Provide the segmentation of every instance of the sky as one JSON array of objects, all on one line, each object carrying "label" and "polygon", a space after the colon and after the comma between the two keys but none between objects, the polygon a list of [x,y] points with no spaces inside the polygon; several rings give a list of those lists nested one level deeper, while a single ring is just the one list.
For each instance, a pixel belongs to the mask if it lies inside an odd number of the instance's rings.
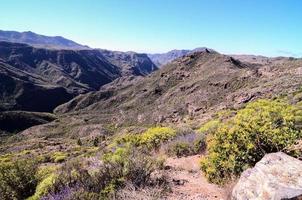
[{"label": "sky", "polygon": [[1,11],[0,16],[0,30],[31,31],[44,35],[55,36],[59,35],[91,47],[115,50],[144,52],[149,53],[160,53],[175,49],[192,49],[198,47],[208,47],[227,54],[250,54],[272,56],[285,56],[302,57],[302,0],[297,0],[0,0]]}]

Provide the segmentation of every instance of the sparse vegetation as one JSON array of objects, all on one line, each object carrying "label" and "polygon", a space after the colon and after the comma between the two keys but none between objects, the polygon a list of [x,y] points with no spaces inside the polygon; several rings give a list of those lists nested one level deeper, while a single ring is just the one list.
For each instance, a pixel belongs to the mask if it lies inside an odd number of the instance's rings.
[{"label": "sparse vegetation", "polygon": [[[187,174],[177,174],[175,170],[186,170],[195,180],[199,155],[203,156],[200,167],[211,182],[222,184],[231,179],[240,175],[243,170],[252,166],[268,152],[283,151],[291,155],[301,158],[302,99],[301,88],[293,92],[302,82],[300,69],[296,73],[296,68],[301,66],[301,59],[288,61],[283,58],[276,60],[269,58],[261,65],[240,61],[225,55],[206,51],[186,56],[147,77],[139,79],[123,78],[103,87],[99,90],[80,95],[55,109],[54,114],[11,111],[3,112],[0,130],[0,197],[5,200],[12,199],[45,200],[62,199],[66,200],[81,199],[125,199],[146,198],[155,199],[164,196],[168,186],[167,181],[171,184],[187,185],[184,180],[178,180],[178,176]],[[92,64],[94,68],[98,68],[99,62],[106,58],[96,58],[81,51],[81,57],[91,58],[78,64],[71,61],[76,57],[72,56],[70,62],[63,63],[66,68],[84,69],[85,63]],[[42,110],[50,108],[73,97],[73,94],[64,95],[68,86],[62,91],[55,91],[46,97],[64,98],[52,105],[44,105],[45,96],[37,98]],[[99,86],[106,83],[83,82],[80,77],[72,91],[83,88],[82,94],[92,85]],[[53,66],[42,66],[43,59],[33,65],[42,72],[50,67],[50,75]],[[21,134],[16,133],[35,124],[45,124],[25,131]],[[122,74],[116,72],[106,81],[111,81]],[[18,95],[31,94],[23,90],[23,81]],[[36,108],[37,104],[32,102],[28,108]],[[105,67],[111,68],[111,62],[105,62]],[[254,100],[263,97],[275,100]],[[169,175],[169,180],[162,176],[163,172]],[[28,102],[24,100],[22,105],[26,106]],[[58,51],[53,51],[55,59]],[[35,81],[33,91],[37,91]],[[190,165],[192,160],[194,167],[186,167]],[[29,162],[33,158],[38,162]],[[62,63],[55,63],[59,68]],[[41,84],[48,84],[41,79]],[[61,77],[59,72],[54,74]]]},{"label": "sparse vegetation", "polygon": [[[50,193],[44,198],[51,199],[51,197],[60,196],[61,198],[68,199],[78,198],[78,194],[83,198],[100,199],[98,198],[104,199],[115,196],[117,191],[123,188],[128,182],[136,188],[140,188],[148,185],[159,184],[157,179],[152,179],[151,175],[158,167],[158,162],[149,155],[133,147],[127,145],[126,147],[121,147],[111,152],[106,153],[103,157],[101,162],[96,161],[91,165],[76,160],[68,162],[62,167],[53,185]],[[159,183],[163,185],[163,180]],[[90,167],[90,171],[86,169]]]}]

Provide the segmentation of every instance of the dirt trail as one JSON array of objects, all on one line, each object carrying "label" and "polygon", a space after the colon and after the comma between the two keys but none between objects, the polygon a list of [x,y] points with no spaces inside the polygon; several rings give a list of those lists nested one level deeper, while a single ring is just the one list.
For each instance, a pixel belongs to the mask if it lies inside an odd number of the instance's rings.
[{"label": "dirt trail", "polygon": [[195,155],[197,156],[192,156],[180,158],[168,158],[166,162],[166,167],[170,168],[167,172],[167,174],[172,184],[173,184],[172,191],[167,198],[169,200],[226,200],[226,193],[225,189],[221,188],[217,185],[211,184],[206,180],[199,167],[200,155]]}]

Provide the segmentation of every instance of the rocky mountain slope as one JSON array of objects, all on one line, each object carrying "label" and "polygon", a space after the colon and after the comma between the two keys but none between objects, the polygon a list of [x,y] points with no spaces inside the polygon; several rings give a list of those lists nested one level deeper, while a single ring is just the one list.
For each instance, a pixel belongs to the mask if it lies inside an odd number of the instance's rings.
[{"label": "rocky mountain slope", "polygon": [[32,46],[43,48],[65,49],[89,49],[89,47],[79,44],[73,41],[60,36],[53,36],[55,37],[41,35],[34,33],[30,31],[24,32],[10,31],[6,31],[0,30],[0,41],[4,41],[16,43],[23,43],[28,44]]},{"label": "rocky mountain slope", "polygon": [[121,63],[121,60],[116,61],[114,57],[110,58],[106,53],[105,57],[100,50],[55,50],[36,48],[24,44],[0,42],[0,95],[1,97],[0,110],[15,110],[44,111],[49,112],[57,106],[69,100],[76,95],[90,91],[98,90],[100,86],[108,83],[121,76],[145,75],[157,69],[147,56],[134,53]]},{"label": "rocky mountain slope", "polygon": [[194,52],[203,52],[205,51],[214,52],[214,50],[208,48],[202,47],[198,48],[196,48],[192,50],[172,50],[166,53],[164,53],[148,54],[148,55],[152,61],[153,62],[159,67],[160,67],[176,59]]},{"label": "rocky mountain slope", "polygon": [[150,124],[166,122],[181,123],[188,123],[191,121],[203,121],[217,111],[223,109],[228,109],[239,107],[245,103],[260,97],[271,97],[292,91],[300,87],[302,83],[302,59],[278,58],[271,59],[269,63],[265,64],[258,64],[239,61],[231,57],[217,53],[205,52],[198,52],[183,57],[165,66],[160,70],[144,78],[139,78],[120,84],[117,80],[101,88],[100,91],[78,96],[67,103],[56,108],[55,112],[59,114],[68,113],[75,113],[83,118],[94,118],[90,116],[102,116],[93,122],[98,123],[103,120],[107,123],[124,124],[135,124],[139,123]]},{"label": "rocky mountain slope", "polygon": [[147,55],[148,54],[144,54],[133,52],[127,52],[113,51],[100,49],[101,54],[109,61],[113,64],[120,67],[122,72],[122,75],[125,76],[133,75],[138,76],[145,76],[154,71],[158,69],[155,64],[151,61]]},{"label": "rocky mountain slope", "polygon": [[0,135],[2,136],[1,134],[11,133],[15,133],[23,130],[35,125],[44,124],[52,121],[56,119],[55,115],[47,113],[34,112],[14,111],[3,111],[5,112],[0,112]]},{"label": "rocky mountain slope", "polygon": [[[241,138],[248,138],[258,144],[253,134],[261,135],[261,141],[273,141],[272,138],[283,144],[288,142],[287,150],[293,149],[301,134],[299,126],[301,109],[302,60],[290,58],[267,58],[267,61],[250,61],[245,58],[236,58],[214,52],[205,51],[193,53],[177,59],[151,74],[144,76],[122,76],[101,87],[99,91],[92,91],[78,96],[66,103],[57,107],[51,122],[44,124],[46,116],[34,116],[34,123],[41,124],[29,128],[12,136],[3,138],[0,147],[0,161],[9,163],[9,170],[14,171],[15,161],[35,157],[41,162],[38,167],[29,167],[30,172],[42,167],[50,167],[51,173],[46,172],[43,180],[38,180],[32,175],[33,180],[39,182],[26,197],[33,196],[39,198],[44,195],[48,199],[55,197],[76,199],[79,190],[80,199],[91,199],[91,194],[96,200],[115,180],[126,180],[120,184],[114,185],[114,193],[121,199],[227,199],[233,195],[233,199],[243,199],[252,191],[260,191],[254,185],[253,174],[261,164],[256,164],[256,169],[244,173],[240,180],[243,184],[231,191],[232,182],[221,185],[209,184],[208,171],[200,171],[200,159],[207,159],[208,163],[218,163],[217,168],[222,171],[216,173],[224,180],[223,168],[233,172],[241,169],[228,167],[236,166],[253,167],[255,163],[261,159],[251,148],[259,148],[268,153],[283,150],[283,146],[271,144],[271,148],[264,146],[259,147]],[[267,177],[263,177],[263,181],[285,190],[294,188],[291,180],[299,180],[289,174],[282,178],[282,186],[276,183],[280,174],[273,169],[265,168],[271,175]],[[265,131],[267,138],[261,131],[263,126],[275,133],[286,131],[292,133],[277,138]],[[231,121],[216,116],[224,116],[232,118],[237,128],[233,135],[224,134],[222,130],[235,129]],[[46,194],[39,188],[44,188],[45,180],[55,180],[45,187],[50,188]],[[274,99],[275,96],[278,100],[261,100],[269,104],[258,104],[262,101],[247,103],[260,98]],[[285,159],[286,168],[293,167],[292,159]],[[249,158],[245,152],[250,152],[253,164],[241,158]],[[221,151],[213,151],[213,146],[222,147]],[[248,117],[238,122],[238,116]],[[6,189],[6,182],[2,183],[2,191]],[[220,163],[221,158],[231,162]],[[159,166],[150,167],[152,163],[158,163]],[[209,155],[214,155],[216,159],[209,159]],[[243,185],[253,186],[247,190]],[[261,125],[262,115],[266,118]],[[207,125],[215,121],[215,126]],[[219,132],[222,137],[214,137]],[[231,152],[231,160],[226,152]],[[72,172],[76,172],[79,176],[75,177]],[[12,118],[4,116],[4,120]],[[140,182],[147,178],[148,182]],[[275,164],[270,161],[268,166]],[[251,108],[251,103],[257,106]],[[109,167],[109,171],[103,171]],[[274,192],[271,188],[265,188]],[[218,113],[223,110],[224,114]],[[67,195],[65,191],[70,191]]]}]

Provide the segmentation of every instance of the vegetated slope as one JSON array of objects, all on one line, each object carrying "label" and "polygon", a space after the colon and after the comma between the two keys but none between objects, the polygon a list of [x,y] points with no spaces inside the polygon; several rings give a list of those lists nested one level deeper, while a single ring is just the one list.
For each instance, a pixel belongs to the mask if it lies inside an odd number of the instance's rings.
[{"label": "vegetated slope", "polygon": [[56,113],[60,114],[66,113],[67,117],[71,115],[76,119],[81,120],[85,118],[92,123],[112,123],[117,125],[146,124],[163,123],[161,122],[174,123],[189,123],[192,121],[199,123],[209,117],[218,110],[230,108],[238,107],[247,102],[260,97],[271,97],[294,90],[301,86],[302,82],[302,59],[277,58],[271,59],[270,64],[252,64],[239,61],[229,56],[208,52],[197,52],[178,59],[152,74],[144,78],[135,79],[123,84],[115,81],[98,91],[79,96],[67,103],[56,108]]},{"label": "vegetated slope", "polygon": [[[170,161],[163,163],[158,160],[153,160],[151,156],[157,159],[162,157],[162,153],[168,156],[181,156],[201,154],[209,150],[205,138],[212,125],[205,125],[197,131],[191,130],[201,126],[201,121],[206,119],[219,110],[224,109],[238,107],[257,98],[280,96],[280,94],[288,94],[288,100],[301,102],[302,64],[301,59],[277,58],[271,59],[269,64],[253,64],[239,61],[229,56],[208,52],[191,54],[174,61],[161,69],[145,77],[133,78],[122,77],[102,87],[100,91],[83,94],[56,109],[58,119],[50,123],[32,127],[9,138],[0,145],[0,152],[3,162],[11,162],[10,169],[14,169],[14,158],[21,158],[36,157],[42,160],[40,166],[56,167],[45,178],[50,176],[53,184],[49,184],[46,188],[59,188],[54,195],[64,193],[65,186],[82,184],[80,190],[76,186],[75,191],[86,195],[81,199],[95,194],[98,200],[108,187],[113,188],[110,192],[120,192],[125,189],[125,193],[137,195],[138,188],[151,189],[157,189],[157,182],[164,183],[159,187],[172,189],[167,198],[180,199],[192,197],[197,198],[224,198],[224,192],[223,188],[215,194],[201,191],[215,191],[218,187],[207,183],[202,174],[193,172],[192,169],[179,169],[175,166],[185,167],[180,159]],[[39,185],[32,186],[32,192],[26,196],[37,195],[38,198],[45,194],[40,191],[45,182],[39,180]],[[275,115],[274,108],[272,112],[263,111],[270,116],[280,125],[279,116]],[[243,120],[248,133],[257,133],[249,125],[248,120]],[[101,173],[85,174],[86,170],[100,169]],[[135,190],[127,189],[124,183],[132,184]],[[226,166],[236,166],[233,159],[229,159],[231,164]],[[149,175],[154,172],[156,183]],[[253,116],[258,112],[248,112],[248,116]],[[153,163],[159,163],[161,167],[149,165]],[[74,171],[81,176],[75,176],[69,172]],[[174,144],[188,144],[188,147],[179,146]],[[145,129],[151,125],[159,124],[159,126]],[[148,180],[149,185],[139,180]],[[239,142],[238,137],[230,137]],[[288,125],[293,126],[293,122],[289,121]],[[206,182],[201,185],[197,180]],[[222,150],[222,157],[227,160]],[[1,188],[6,188],[6,181]],[[283,127],[290,132],[291,128]],[[271,124],[274,129],[279,127]],[[222,165],[216,165],[221,170]],[[165,197],[159,192],[159,197]],[[274,120],[264,121],[268,123]],[[32,180],[36,180],[34,175]]]},{"label": "vegetated slope", "polygon": [[116,51],[104,50],[100,49],[100,51],[105,58],[113,64],[120,67],[123,76],[135,75],[136,76],[145,76],[154,71],[158,69],[155,64],[151,61],[147,54],[143,54],[134,52],[124,52]]},{"label": "vegetated slope", "polygon": [[211,52],[215,52],[214,50],[204,47],[199,47],[201,48],[196,48],[192,50],[172,50],[166,53],[164,53],[148,54],[148,55],[153,62],[159,67],[160,67],[170,62],[171,62],[176,59],[194,52],[204,52],[206,51]]},{"label": "vegetated slope", "polygon": [[10,31],[6,31],[0,30],[0,41],[4,41],[16,43],[23,43],[28,44],[32,46],[45,48],[64,49],[89,49],[89,47],[77,43],[73,41],[60,36],[53,36],[55,37],[41,35],[34,33],[30,31],[24,32]]},{"label": "vegetated slope", "polygon": [[21,70],[15,68],[8,64],[4,63],[0,60],[0,111],[7,110],[16,110],[20,109],[24,110],[45,111],[51,112],[54,107],[67,101],[73,97],[73,95],[67,91],[67,89],[58,85],[48,83],[48,81],[39,76],[35,74],[25,72]]},{"label": "vegetated slope", "polygon": [[[59,50],[39,49],[23,44],[0,42],[0,72],[1,80],[0,95],[1,97],[0,110],[14,110],[41,111],[50,112],[57,106],[69,100],[76,95],[90,91],[98,90],[100,86],[109,83],[119,77],[123,76],[124,72],[128,70],[118,63],[112,58],[110,61],[105,58],[99,50]],[[147,56],[145,56],[146,61],[142,61],[132,68],[133,72],[126,73],[128,76],[133,75],[144,75],[158,68],[150,66],[153,64]],[[132,58],[130,58],[128,63],[132,63]],[[135,73],[141,71],[145,73]],[[134,54],[133,58],[137,57]]]}]

